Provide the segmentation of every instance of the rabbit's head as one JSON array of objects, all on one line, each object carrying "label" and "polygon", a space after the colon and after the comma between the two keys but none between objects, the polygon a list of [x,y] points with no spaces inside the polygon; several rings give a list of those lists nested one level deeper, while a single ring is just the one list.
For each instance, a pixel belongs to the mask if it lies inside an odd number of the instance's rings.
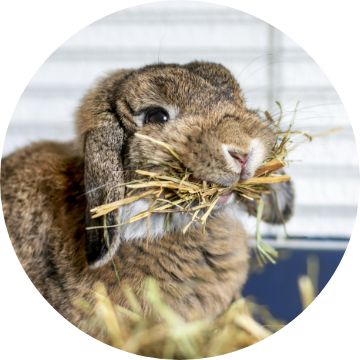
[{"label": "rabbit's head", "polygon": [[[158,171],[161,164],[173,160],[172,155],[165,149],[142,137],[134,136],[135,133],[143,134],[166,143],[174,149],[185,166],[195,179],[228,186],[242,179],[250,178],[269,154],[275,142],[275,136],[269,123],[253,111],[247,109],[239,85],[229,71],[221,65],[204,62],[193,62],[185,65],[163,64],[147,66],[138,70],[122,70],[114,73],[105,78],[86,95],[78,112],[77,127],[83,143],[85,166],[85,183],[87,194],[88,210],[104,203],[124,198],[124,188],[116,185],[132,178],[133,169],[142,168]],[[121,241],[161,236],[165,230],[163,214],[152,215],[147,225],[146,220],[121,227],[117,226],[128,218],[148,208],[149,204],[145,199],[107,215],[105,219],[87,219],[87,226],[99,226],[106,225],[108,230],[105,237],[102,229],[87,231],[87,254],[89,263],[94,267],[104,264],[114,255]],[[184,224],[183,215],[177,213],[167,231],[179,229]],[[224,207],[233,201],[233,195],[225,195],[220,201]]]}]

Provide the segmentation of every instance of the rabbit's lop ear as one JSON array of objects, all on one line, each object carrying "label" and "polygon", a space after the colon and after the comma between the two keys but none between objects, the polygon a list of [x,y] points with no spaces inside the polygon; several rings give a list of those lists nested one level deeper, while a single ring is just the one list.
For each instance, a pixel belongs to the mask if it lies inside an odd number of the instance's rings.
[{"label": "rabbit's lop ear", "polygon": [[87,202],[86,217],[86,254],[89,266],[95,268],[103,265],[109,261],[116,252],[120,244],[119,219],[117,211],[112,212],[96,219],[92,219],[90,210],[97,206],[123,198],[124,194],[123,187],[115,186],[124,182],[122,154],[125,138],[125,130],[116,111],[116,95],[120,81],[126,72],[119,72],[101,83],[86,95],[77,113],[77,130],[82,140],[84,155],[84,179]]}]

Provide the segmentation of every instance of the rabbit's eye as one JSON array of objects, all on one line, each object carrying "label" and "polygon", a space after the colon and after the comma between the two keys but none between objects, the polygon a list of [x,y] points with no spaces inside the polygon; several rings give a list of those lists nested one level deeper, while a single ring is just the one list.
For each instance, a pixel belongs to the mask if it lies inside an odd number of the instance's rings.
[{"label": "rabbit's eye", "polygon": [[153,123],[161,123],[159,124],[166,123],[169,119],[169,115],[167,111],[165,109],[161,108],[150,108],[152,109],[148,109],[145,113],[144,122],[144,124]]}]

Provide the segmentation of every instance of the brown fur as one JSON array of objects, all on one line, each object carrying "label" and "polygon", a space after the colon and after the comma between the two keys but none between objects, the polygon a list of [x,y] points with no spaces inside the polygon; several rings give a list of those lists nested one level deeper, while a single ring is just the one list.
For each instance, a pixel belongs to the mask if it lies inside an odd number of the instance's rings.
[{"label": "brown fur", "polygon": [[[267,156],[275,140],[271,127],[254,112],[247,109],[239,86],[228,70],[217,64],[195,62],[187,65],[151,65],[138,70],[121,70],[110,75],[97,84],[85,97],[78,111],[76,124],[79,138],[70,143],[42,142],[28,146],[3,159],[1,175],[2,201],[7,228],[18,257],[32,281],[47,300],[70,321],[79,326],[86,320],[73,303],[76,298],[84,297],[92,301],[91,291],[95,282],[102,280],[114,302],[128,306],[120,285],[128,284],[140,297],[145,277],[151,276],[159,282],[166,301],[178,312],[189,320],[217,316],[237,297],[247,277],[248,267],[248,253],[244,229],[237,219],[220,208],[208,221],[205,232],[193,225],[184,236],[180,230],[165,233],[161,237],[124,241],[118,226],[119,220],[115,212],[106,217],[107,224],[113,226],[109,231],[109,244],[103,244],[103,229],[86,231],[86,226],[100,225],[102,221],[89,219],[89,209],[106,201],[116,200],[124,196],[124,189],[113,186],[131,177],[131,170],[143,165],[147,159],[169,160],[169,154],[150,143],[132,136],[136,132],[147,134],[172,145],[197,179],[233,184],[240,176],[229,170],[219,147],[221,143],[231,144],[246,153],[252,139],[259,138]],[[155,105],[173,105],[179,110],[177,117],[164,125],[149,124],[140,128],[133,120],[146,106]],[[286,201],[287,210],[279,214],[287,218],[293,202],[293,194],[290,184],[279,190],[290,194]],[[268,221],[279,222],[272,209],[274,205],[273,198],[269,200]],[[96,265],[108,256],[110,249],[115,252],[111,259],[101,266]],[[253,212],[252,204],[248,204],[248,211]],[[152,165],[151,169],[158,169],[159,165]],[[87,329],[94,336],[101,336]]]}]

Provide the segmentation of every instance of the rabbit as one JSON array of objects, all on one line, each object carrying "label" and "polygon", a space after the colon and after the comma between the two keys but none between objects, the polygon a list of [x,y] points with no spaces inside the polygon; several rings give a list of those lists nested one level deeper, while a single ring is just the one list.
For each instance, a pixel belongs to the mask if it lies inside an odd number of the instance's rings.
[{"label": "rabbit", "polygon": [[[42,141],[18,150],[2,159],[1,178],[1,196],[4,215],[9,235],[19,259],[32,282],[52,306],[73,324],[83,328],[88,316],[76,306],[76,300],[82,298],[94,304],[93,289],[96,282],[103,282],[113,303],[130,307],[123,290],[125,285],[130,287],[139,298],[145,314],[149,314],[152,310],[142,298],[142,291],[145,279],[150,276],[158,282],[164,301],[186,320],[213,319],[223,312],[239,295],[248,276],[249,259],[248,238],[240,219],[244,212],[254,215],[256,205],[251,201],[242,201],[233,193],[223,194],[204,229],[195,222],[184,235],[182,230],[190,215],[175,213],[168,227],[164,226],[165,214],[155,214],[149,219],[121,226],[127,219],[149,207],[149,200],[143,199],[107,214],[104,218],[92,219],[89,210],[101,204],[125,198],[127,189],[117,185],[134,178],[133,170],[144,166],[153,171],[162,170],[162,164],[170,160],[171,154],[155,144],[134,134],[142,134],[167,143],[175,150],[195,179],[229,186],[242,179],[249,179],[269,155],[276,140],[274,131],[269,121],[261,117],[258,112],[247,108],[242,90],[231,72],[220,64],[198,61],[183,65],[160,63],[139,68],[114,71],[98,81],[84,97],[75,115],[76,136],[73,141],[65,143]],[[292,215],[294,203],[293,184],[288,182],[275,185],[278,202],[272,194],[264,196],[265,206],[263,220],[272,223],[287,221]],[[101,334],[94,329],[86,328],[87,333],[99,338]],[[106,236],[101,226],[107,224]]]}]

